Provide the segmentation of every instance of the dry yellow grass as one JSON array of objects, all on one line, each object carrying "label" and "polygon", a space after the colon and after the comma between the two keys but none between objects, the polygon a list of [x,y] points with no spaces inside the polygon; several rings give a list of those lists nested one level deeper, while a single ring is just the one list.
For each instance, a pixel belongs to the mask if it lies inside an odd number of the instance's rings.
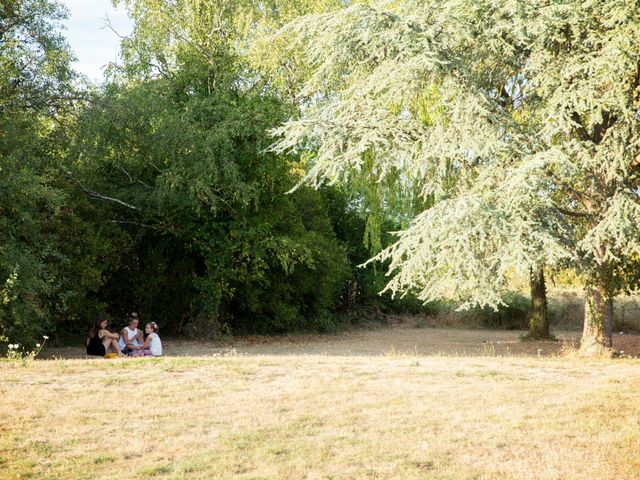
[{"label": "dry yellow grass", "polygon": [[[0,478],[93,479],[199,478],[213,479],[640,479],[640,361],[634,359],[590,361],[537,355],[538,347],[552,348],[545,343],[529,345],[535,356],[517,356],[527,352],[497,352],[517,336],[513,333],[396,329],[341,336],[259,342],[249,338],[230,351],[202,344],[167,345],[169,353],[213,353],[217,356],[188,356],[153,359],[102,360],[66,359],[35,361],[25,367],[0,363]],[[435,349],[458,338],[464,339],[465,348]],[[485,334],[501,344],[482,343]]]}]

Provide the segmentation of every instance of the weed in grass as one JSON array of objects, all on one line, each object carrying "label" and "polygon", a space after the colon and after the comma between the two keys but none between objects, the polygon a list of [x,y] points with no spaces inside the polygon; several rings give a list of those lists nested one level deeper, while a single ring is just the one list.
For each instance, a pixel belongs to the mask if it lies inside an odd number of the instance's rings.
[{"label": "weed in grass", "polygon": [[172,473],[173,470],[171,466],[163,465],[153,466],[142,468],[138,473],[144,476],[149,477],[153,477],[166,475]]},{"label": "weed in grass", "polygon": [[432,461],[411,461],[413,462],[409,462],[409,466],[413,467],[418,470],[421,471],[430,471],[435,469],[435,463]]},{"label": "weed in grass", "polygon": [[492,343],[484,343],[482,347],[481,353],[481,356],[485,356],[492,357],[496,356],[496,349],[494,344]]},{"label": "weed in grass", "polygon": [[111,463],[116,461],[116,458],[112,456],[99,456],[94,459],[94,464],[98,465],[106,463]]},{"label": "weed in grass", "polygon": [[48,456],[54,451],[50,443],[45,441],[31,441],[29,445],[29,450],[30,450],[42,456]]},{"label": "weed in grass", "polygon": [[38,356],[44,347],[49,337],[45,335],[42,341],[35,344],[34,348],[30,349],[23,345],[16,343],[9,343],[9,340],[5,336],[0,336],[0,343],[8,343],[6,355],[3,360],[8,362],[12,366],[20,365],[25,367]]},{"label": "weed in grass", "polygon": [[102,382],[105,387],[114,386],[122,383],[122,379],[116,376],[112,376],[102,379]]}]

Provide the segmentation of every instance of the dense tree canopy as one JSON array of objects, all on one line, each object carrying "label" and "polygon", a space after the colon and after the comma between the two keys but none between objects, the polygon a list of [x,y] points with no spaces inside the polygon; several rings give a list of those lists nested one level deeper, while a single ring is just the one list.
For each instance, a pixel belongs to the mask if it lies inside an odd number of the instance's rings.
[{"label": "dense tree canopy", "polygon": [[99,283],[94,254],[101,249],[86,248],[86,228],[75,209],[64,179],[60,174],[62,153],[61,135],[65,113],[71,108],[71,99],[75,95],[68,47],[59,33],[59,22],[66,13],[54,2],[42,0],[4,1],[0,7],[0,323],[0,335],[22,340],[51,329],[55,323],[63,322],[84,307],[84,294]]},{"label": "dense tree canopy", "polygon": [[[605,344],[604,329],[610,318],[607,305],[612,293],[612,272],[620,263],[636,256],[639,245],[637,184],[639,47],[638,6],[633,2],[504,2],[408,2],[354,7],[332,14],[304,17],[286,28],[281,34],[298,40],[291,48],[302,49],[315,70],[301,91],[313,99],[329,85],[335,93],[311,104],[301,119],[292,119],[276,132],[282,136],[276,151],[315,147],[319,150],[306,180],[313,184],[344,181],[360,174],[366,157],[373,156],[378,179],[397,171],[421,183],[424,194],[439,198],[435,205],[421,213],[378,258],[391,260],[389,290],[415,289],[425,301],[450,294],[474,304],[498,305],[511,268],[528,269],[541,262],[569,262],[586,275],[586,314],[582,348],[587,351],[599,351]],[[453,184],[446,182],[453,167],[458,180]]]},{"label": "dense tree canopy", "polygon": [[266,132],[286,117],[287,103],[267,91],[243,53],[252,31],[262,22],[265,29],[289,18],[297,8],[308,12],[337,7],[333,2],[274,5],[267,13],[257,5],[186,2],[171,7],[161,2],[127,2],[136,26],[133,36],[123,42],[123,68],[111,70],[111,82],[100,89],[80,95],[69,65],[71,56],[59,30],[66,13],[55,1],[4,2],[2,6],[2,82],[0,145],[2,176],[0,263],[2,302],[0,309],[0,336],[19,342],[57,329],[59,335],[84,331],[91,315],[105,309],[118,316],[135,307],[146,317],[160,321],[168,331],[199,334],[233,331],[281,331],[299,328],[334,328],[333,313],[350,273],[344,245],[336,238],[323,195],[310,189],[288,197],[284,195],[299,178],[294,157],[263,153],[270,141]]},{"label": "dense tree canopy", "polygon": [[[126,283],[136,295],[123,295],[120,288],[114,289],[114,295],[138,304],[143,312],[189,329],[227,326],[236,331],[283,331],[304,326],[331,327],[330,314],[338,298],[348,271],[345,249],[337,241],[321,195],[309,189],[288,197],[285,193],[296,183],[295,158],[265,152],[270,142],[266,132],[286,117],[288,106],[277,96],[265,91],[259,72],[253,71],[242,51],[251,31],[260,21],[258,8],[241,2],[210,3],[186,2],[170,6],[163,3],[139,1],[126,3],[137,25],[131,38],[123,43],[124,64],[109,87],[100,94],[79,120],[80,129],[75,146],[77,158],[74,175],[90,197],[107,202],[111,222],[121,224],[136,243],[132,248],[147,250],[157,268],[142,267],[153,276],[179,278],[182,286],[179,303],[162,294],[164,287],[154,289],[155,295],[143,295],[135,285],[147,285],[135,272],[128,281],[116,275],[113,283]],[[161,255],[154,246],[159,243],[182,253],[176,257]]]}]

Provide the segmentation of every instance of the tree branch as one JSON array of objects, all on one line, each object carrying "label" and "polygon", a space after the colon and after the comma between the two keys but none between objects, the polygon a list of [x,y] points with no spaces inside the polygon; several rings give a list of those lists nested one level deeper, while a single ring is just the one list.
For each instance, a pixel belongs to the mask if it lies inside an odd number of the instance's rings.
[{"label": "tree branch", "polygon": [[[143,61],[144,56],[139,54],[141,53],[134,46],[134,50],[138,53],[138,61],[143,64],[156,70],[162,77],[166,79],[170,79],[170,75],[161,66],[149,61]],[[107,13],[103,19],[105,24],[101,29],[105,28],[105,27],[109,29],[117,36],[122,40],[128,39],[130,37],[120,34],[114,27]]]},{"label": "tree branch", "polygon": [[593,216],[593,214],[588,212],[581,212],[565,209],[557,205],[553,205],[560,213],[571,216],[578,217],[588,218]]},{"label": "tree branch", "polygon": [[581,204],[589,211],[593,205],[593,199],[583,192],[577,190],[567,183],[558,178],[549,168],[545,168],[546,172],[549,177],[551,177],[558,187],[566,190],[575,200]]},{"label": "tree branch", "polygon": [[130,184],[134,183],[134,181],[132,177],[126,169],[123,168],[125,167],[119,166],[117,167],[126,175],[128,179]]},{"label": "tree branch", "polygon": [[594,128],[592,139],[595,144],[599,144],[601,142],[609,128],[614,125],[617,120],[617,116],[611,115],[608,111],[604,111],[602,114],[603,119],[601,123],[597,124]]},{"label": "tree branch", "polygon": [[135,206],[116,198],[104,195],[97,192],[89,188],[84,186],[79,182],[77,182],[83,191],[93,199],[115,203],[134,210],[139,210],[139,208]]},{"label": "tree branch", "polygon": [[95,199],[110,202],[116,203],[123,206],[134,210],[138,210],[138,208],[128,203],[116,198],[100,194],[90,189],[83,189],[89,196]]},{"label": "tree branch", "polygon": [[109,223],[120,224],[128,224],[151,229],[156,230],[157,228],[151,225],[133,221],[112,219],[113,220],[108,220]]}]

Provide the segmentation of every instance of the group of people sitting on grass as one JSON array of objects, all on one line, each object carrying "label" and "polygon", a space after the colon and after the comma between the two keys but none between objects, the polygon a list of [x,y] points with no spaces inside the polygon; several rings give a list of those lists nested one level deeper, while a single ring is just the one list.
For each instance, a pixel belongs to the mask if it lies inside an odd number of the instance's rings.
[{"label": "group of people sitting on grass", "polygon": [[150,356],[162,356],[162,343],[158,334],[158,325],[154,322],[147,323],[145,328],[146,338],[144,336],[143,332],[138,328],[139,320],[137,313],[133,312],[128,316],[128,325],[121,330],[120,334],[111,332],[107,328],[107,319],[102,316],[96,317],[94,324],[90,331],[86,342],[88,355],[99,356],[131,356],[135,357]]}]

